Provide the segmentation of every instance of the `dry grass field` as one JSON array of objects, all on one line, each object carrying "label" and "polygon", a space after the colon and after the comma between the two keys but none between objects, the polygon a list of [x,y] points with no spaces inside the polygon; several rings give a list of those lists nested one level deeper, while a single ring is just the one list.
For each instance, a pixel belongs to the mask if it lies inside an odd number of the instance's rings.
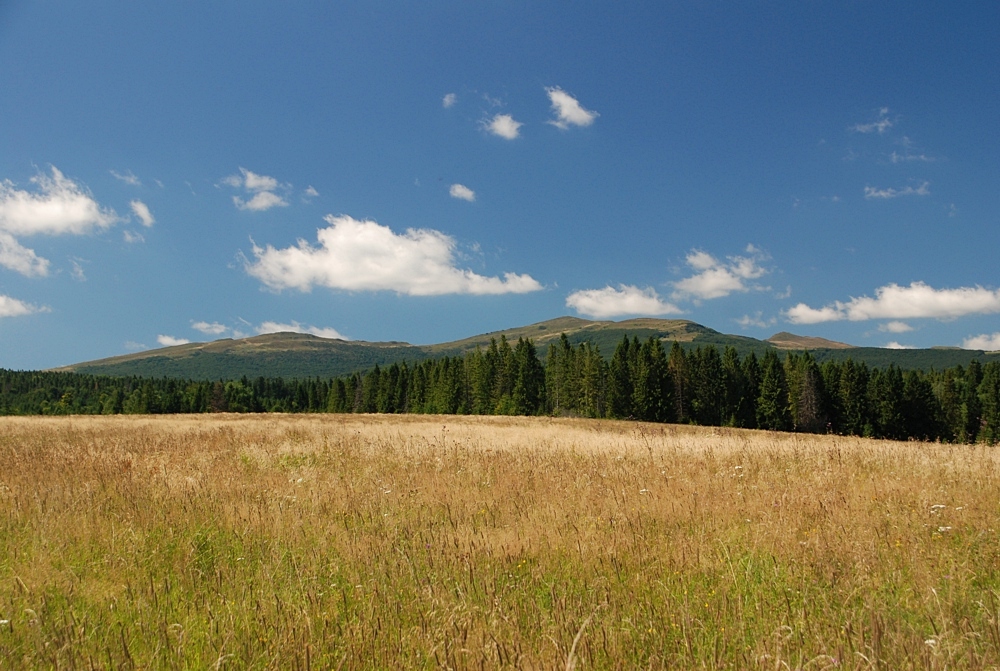
[{"label": "dry grass field", "polygon": [[602,421],[418,416],[298,416],[0,418],[0,668],[495,668],[972,669],[1000,667],[1000,484],[997,449]]}]

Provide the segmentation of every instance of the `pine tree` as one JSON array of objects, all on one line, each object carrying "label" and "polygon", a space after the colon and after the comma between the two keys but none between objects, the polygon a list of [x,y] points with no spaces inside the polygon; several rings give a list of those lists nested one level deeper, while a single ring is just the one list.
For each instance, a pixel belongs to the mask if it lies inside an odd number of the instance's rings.
[{"label": "pine tree", "polygon": [[607,394],[608,398],[608,415],[613,418],[627,418],[633,416],[633,384],[629,362],[631,355],[631,342],[626,334],[613,354],[609,367],[608,386]]},{"label": "pine tree", "polygon": [[779,431],[788,431],[791,427],[791,420],[789,408],[787,383],[785,377],[784,369],[774,350],[768,350],[762,360],[760,390],[757,403],[757,415],[759,428]]},{"label": "pine tree", "polygon": [[690,376],[687,357],[678,342],[674,341],[669,352],[667,365],[671,384],[673,389],[673,419],[678,423],[689,423],[691,419],[691,405]]}]

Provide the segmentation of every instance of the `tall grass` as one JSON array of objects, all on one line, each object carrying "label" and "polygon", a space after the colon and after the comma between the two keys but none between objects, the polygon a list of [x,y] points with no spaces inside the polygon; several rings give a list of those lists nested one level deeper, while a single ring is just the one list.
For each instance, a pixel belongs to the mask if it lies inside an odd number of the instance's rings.
[{"label": "tall grass", "polygon": [[726,668],[803,669],[996,668],[1000,663],[1000,485],[996,449],[629,423],[574,420],[405,416],[0,418],[0,668]]}]

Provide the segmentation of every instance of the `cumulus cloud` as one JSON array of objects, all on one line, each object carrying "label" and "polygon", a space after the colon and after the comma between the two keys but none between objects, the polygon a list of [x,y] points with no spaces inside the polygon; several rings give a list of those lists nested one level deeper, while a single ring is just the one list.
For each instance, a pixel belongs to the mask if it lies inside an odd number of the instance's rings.
[{"label": "cumulus cloud", "polygon": [[673,300],[689,299],[704,300],[724,297],[736,292],[745,292],[751,289],[762,289],[750,282],[770,272],[760,264],[767,260],[768,256],[751,244],[745,249],[749,256],[728,256],[724,262],[703,251],[694,249],[686,258],[687,264],[697,272],[691,276],[673,283],[675,290],[672,295]]},{"label": "cumulus cloud", "polygon": [[512,140],[518,138],[520,134],[519,129],[523,124],[514,120],[512,116],[508,114],[496,114],[495,116],[482,122],[483,127],[489,132],[493,134],[508,140]]},{"label": "cumulus cloud", "polygon": [[546,92],[550,100],[552,108],[556,115],[556,119],[547,122],[561,129],[566,129],[571,125],[585,127],[592,124],[599,114],[596,112],[584,109],[575,98],[558,87],[546,87]]},{"label": "cumulus cloud", "polygon": [[916,347],[902,344],[896,341],[891,341],[885,345],[885,349],[901,350],[916,349]]},{"label": "cumulus cloud", "polygon": [[35,235],[81,235],[108,228],[121,220],[111,208],[102,208],[84,188],[66,177],[53,165],[50,176],[41,172],[30,180],[36,187],[35,191],[20,190],[9,179],[0,183],[0,265],[26,276],[44,276],[48,274],[49,261],[36,255],[34,251],[21,245],[18,238]]},{"label": "cumulus cloud", "polygon": [[0,231],[0,266],[7,268],[28,277],[42,277],[47,276],[50,263],[47,259],[40,257],[32,250],[24,247],[10,234]]},{"label": "cumulus cloud", "polygon": [[865,134],[874,133],[883,134],[894,125],[892,120],[888,117],[889,111],[889,107],[884,107],[879,110],[878,118],[875,121],[867,123],[861,123],[851,126],[850,130]]},{"label": "cumulus cloud", "polygon": [[317,231],[318,247],[300,239],[297,245],[282,249],[253,245],[254,262],[246,261],[245,270],[272,290],[295,289],[305,292],[316,286],[352,291],[393,291],[404,295],[485,294],[525,293],[539,290],[543,287],[527,274],[505,273],[503,278],[483,276],[455,266],[456,241],[446,234],[430,229],[409,229],[402,235],[371,220],[359,221],[345,215],[327,215],[324,220],[330,225]]},{"label": "cumulus cloud", "polygon": [[319,192],[311,185],[305,189],[304,194],[307,197],[311,198],[319,196]]},{"label": "cumulus cloud", "polygon": [[906,323],[901,321],[889,321],[891,322],[879,325],[878,330],[882,332],[895,333],[904,333],[913,331],[913,327]]},{"label": "cumulus cloud", "polygon": [[280,188],[289,188],[281,184],[273,177],[257,174],[240,166],[240,174],[231,175],[223,179],[223,183],[235,188],[241,188],[254,195],[247,200],[237,196],[233,196],[233,202],[239,210],[262,211],[279,206],[283,207],[288,205],[287,201],[275,192]]},{"label": "cumulus cloud", "polygon": [[925,181],[916,187],[912,186],[908,186],[901,189],[889,188],[880,189],[869,186],[864,187],[864,195],[866,199],[889,199],[906,196],[925,196],[930,194],[929,187],[929,182]]},{"label": "cumulus cloud", "polygon": [[921,318],[952,319],[974,314],[989,314],[1000,313],[1000,290],[990,290],[980,286],[951,289],[936,289],[922,282],[914,282],[904,287],[894,283],[876,289],[874,298],[865,296],[852,298],[847,302],[836,301],[832,304],[816,309],[801,303],[786,311],[785,316],[791,323],[806,324],[845,320],[858,321],[877,319],[904,319]]},{"label": "cumulus cloud", "polygon": [[19,190],[8,179],[0,183],[0,230],[15,236],[75,234],[80,235],[107,228],[120,221],[113,209],[103,208],[82,187],[66,177],[57,168],[51,167],[51,176],[40,174],[30,179],[37,188],[36,192]]},{"label": "cumulus cloud", "polygon": [[168,347],[187,344],[191,341],[183,338],[178,338],[168,335],[157,335],[157,341],[161,346]]},{"label": "cumulus cloud", "polygon": [[201,321],[192,323],[192,328],[202,333],[209,335],[220,335],[224,333],[228,330],[228,327],[220,323],[216,322],[209,323],[204,321]]},{"label": "cumulus cloud", "polygon": [[126,243],[132,244],[137,243],[141,243],[145,241],[144,237],[139,233],[128,230],[123,230],[123,238]]},{"label": "cumulus cloud", "polygon": [[237,208],[241,210],[262,211],[280,206],[283,207],[288,205],[287,201],[279,195],[269,191],[260,191],[248,200],[244,200],[238,196],[233,196],[233,201]]},{"label": "cumulus cloud", "polygon": [[654,289],[650,287],[643,289],[633,285],[620,285],[617,289],[610,286],[600,289],[583,290],[572,293],[566,298],[566,305],[581,314],[597,318],[608,318],[625,315],[635,315],[658,316],[681,313],[683,311],[675,305],[662,300]]},{"label": "cumulus cloud", "polygon": [[131,186],[141,186],[142,184],[138,177],[129,170],[124,173],[119,173],[114,170],[109,170],[110,174],[117,179]]},{"label": "cumulus cloud", "polygon": [[130,206],[133,212],[140,220],[144,227],[150,227],[155,223],[155,219],[151,213],[147,205],[138,199],[130,201]]},{"label": "cumulus cloud", "polygon": [[457,101],[457,97],[455,93],[447,93],[442,99],[442,106],[445,108],[449,108],[453,106]]},{"label": "cumulus cloud", "polygon": [[475,192],[462,184],[457,183],[451,185],[449,192],[452,198],[465,200],[469,202],[474,202],[476,198]]},{"label": "cumulus cloud", "polygon": [[294,320],[289,323],[282,323],[271,321],[266,321],[260,324],[256,329],[257,334],[266,334],[284,332],[311,334],[320,337],[330,339],[351,340],[331,327],[320,327],[303,325]]},{"label": "cumulus cloud", "polygon": [[0,318],[23,316],[43,312],[49,312],[49,309],[45,307],[39,307],[29,303],[4,295],[0,294]]},{"label": "cumulus cloud", "polygon": [[966,349],[982,350],[987,351],[1000,351],[1000,331],[992,334],[984,334],[967,338],[963,342],[962,347]]}]

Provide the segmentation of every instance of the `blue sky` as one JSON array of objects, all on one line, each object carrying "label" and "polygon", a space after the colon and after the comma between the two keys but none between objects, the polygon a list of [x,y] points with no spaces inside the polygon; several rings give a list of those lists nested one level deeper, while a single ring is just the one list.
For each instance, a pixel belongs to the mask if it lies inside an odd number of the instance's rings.
[{"label": "blue sky", "polygon": [[1000,145],[1000,6],[990,2],[364,2],[131,2],[12,0],[0,5],[0,367],[45,368],[175,343],[292,329],[355,339],[439,342],[569,314],[600,319],[657,316],[691,319],[718,330],[762,338],[783,330],[869,346],[962,346],[1000,350]]}]

